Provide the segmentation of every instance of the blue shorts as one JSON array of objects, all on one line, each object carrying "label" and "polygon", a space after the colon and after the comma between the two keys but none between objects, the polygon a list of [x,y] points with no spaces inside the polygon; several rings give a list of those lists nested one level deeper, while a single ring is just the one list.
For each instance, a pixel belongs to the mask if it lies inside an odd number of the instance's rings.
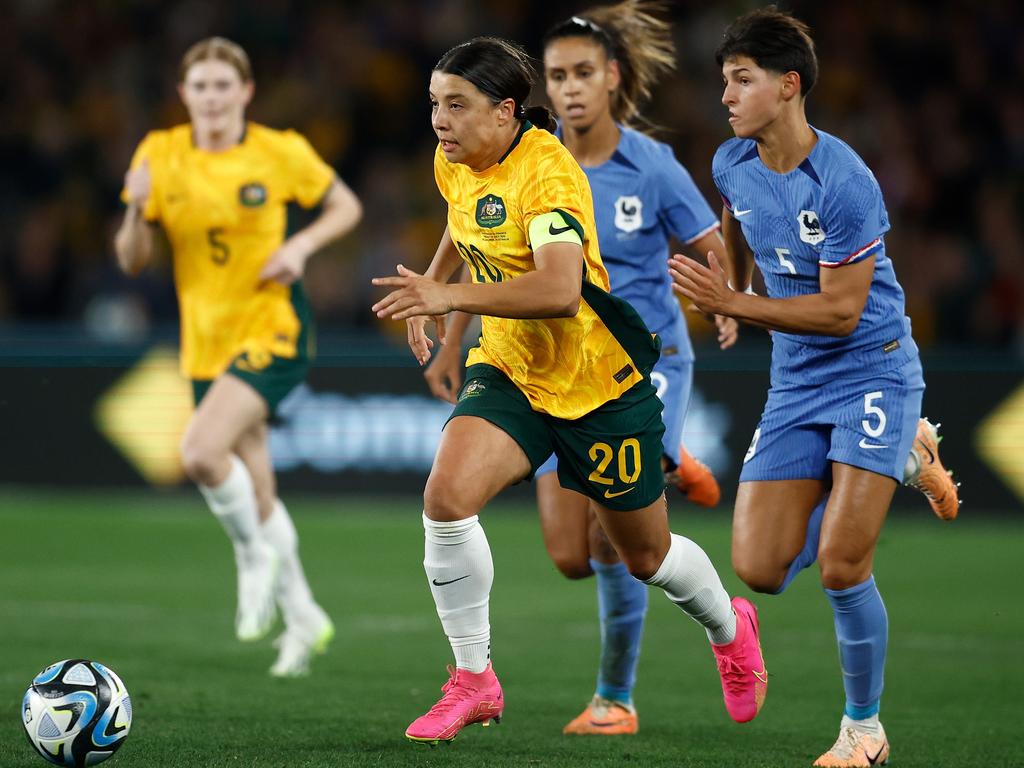
[{"label": "blue shorts", "polygon": [[[677,462],[684,424],[692,389],[693,375],[693,362],[682,358],[677,355],[663,353],[651,372],[651,380],[664,407],[663,416],[665,431],[663,438],[664,453],[671,461],[673,466]],[[558,464],[557,457],[553,454],[535,471],[535,477],[557,470]]]},{"label": "blue shorts", "polygon": [[902,481],[906,462],[911,450],[920,416],[924,382],[919,358],[915,357],[900,368],[861,379],[836,379],[826,385],[811,386],[791,384],[772,386],[760,421],[744,459],[739,481],[807,479],[826,480],[830,477],[830,462],[837,462],[864,469]]}]

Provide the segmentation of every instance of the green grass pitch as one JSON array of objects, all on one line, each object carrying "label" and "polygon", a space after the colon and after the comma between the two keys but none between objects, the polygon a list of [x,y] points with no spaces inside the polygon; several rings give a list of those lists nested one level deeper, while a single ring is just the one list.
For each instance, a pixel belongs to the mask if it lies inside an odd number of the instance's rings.
[{"label": "green grass pitch", "polygon": [[[112,767],[302,766],[808,766],[835,738],[843,699],[831,614],[814,572],[805,573],[783,597],[756,596],[771,683],[766,705],[757,721],[740,727],[724,711],[717,676],[704,632],[653,591],[636,695],[642,730],[633,738],[565,737],[559,731],[592,694],[598,645],[593,580],[569,583],[546,560],[535,515],[526,503],[495,503],[482,518],[494,553],[496,574],[491,603],[494,664],[506,692],[505,718],[499,727],[470,727],[450,746],[431,749],[406,743],[403,729],[437,699],[450,654],[423,576],[419,501],[346,498],[292,500],[310,582],[338,626],[337,640],[305,680],[278,681],[265,674],[275,655],[269,641],[244,646],[233,639],[234,573],[229,543],[197,495],[41,494],[24,491],[0,496],[0,767],[44,766],[25,741],[19,718],[20,697],[33,675],[53,660],[78,656],[102,660],[121,674],[133,697],[135,720],[127,743],[107,764]],[[889,522],[879,548],[875,569],[890,615],[889,664],[882,714],[891,742],[893,766],[1020,766],[1024,646],[1020,586],[1024,531],[1018,523],[971,519],[941,525],[924,506]],[[728,567],[729,513],[673,512],[672,528],[702,543],[717,564],[730,592],[749,596]]]}]

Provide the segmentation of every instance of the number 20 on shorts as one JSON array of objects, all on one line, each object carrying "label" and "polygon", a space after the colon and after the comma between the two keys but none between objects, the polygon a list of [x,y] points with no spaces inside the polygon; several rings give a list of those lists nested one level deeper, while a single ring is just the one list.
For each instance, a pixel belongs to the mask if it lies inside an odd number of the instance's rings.
[{"label": "number 20 on shorts", "polygon": [[641,474],[642,464],[640,446],[638,439],[630,437],[622,441],[616,452],[609,443],[599,442],[592,444],[589,450],[589,456],[592,461],[597,462],[597,467],[589,474],[589,480],[595,483],[609,486],[614,485],[615,480],[605,474],[613,458],[617,458],[618,479],[621,483],[629,485],[635,483]]}]

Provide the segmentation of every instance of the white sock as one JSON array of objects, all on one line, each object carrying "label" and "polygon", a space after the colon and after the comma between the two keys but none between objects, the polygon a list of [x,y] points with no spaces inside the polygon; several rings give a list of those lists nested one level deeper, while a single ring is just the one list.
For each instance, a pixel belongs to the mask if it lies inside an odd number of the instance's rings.
[{"label": "white sock", "polygon": [[921,460],[916,451],[912,449],[906,461],[903,476],[903,483],[906,484],[917,479],[921,466]]},{"label": "white sock", "polygon": [[424,567],[440,620],[454,652],[457,667],[476,673],[485,671],[490,658],[489,596],[493,580],[493,564],[487,539],[477,516],[454,522],[441,522],[430,520],[424,512],[425,546]]},{"label": "white sock", "polygon": [[661,587],[669,599],[705,628],[710,641],[717,645],[733,642],[736,632],[736,621],[729,598],[712,563],[704,551],[694,542],[680,535],[672,534],[670,548],[657,572],[646,583]]},{"label": "white sock", "polygon": [[279,602],[287,626],[291,626],[295,619],[308,614],[315,605],[312,593],[302,567],[298,549],[298,536],[289,513],[280,499],[275,499],[271,514],[261,525],[261,531],[265,540],[274,548],[280,559],[280,571],[278,591]]},{"label": "white sock", "polygon": [[861,719],[853,719],[844,714],[841,723],[841,729],[849,727],[853,728],[858,731],[868,733],[876,737],[880,735],[881,728],[878,713],[867,718]]},{"label": "white sock", "polygon": [[250,474],[244,463],[233,453],[230,457],[231,468],[227,477],[221,484],[215,487],[199,485],[199,489],[211,510],[221,523],[235,547],[236,555],[242,556],[259,536],[259,526],[257,505]]}]

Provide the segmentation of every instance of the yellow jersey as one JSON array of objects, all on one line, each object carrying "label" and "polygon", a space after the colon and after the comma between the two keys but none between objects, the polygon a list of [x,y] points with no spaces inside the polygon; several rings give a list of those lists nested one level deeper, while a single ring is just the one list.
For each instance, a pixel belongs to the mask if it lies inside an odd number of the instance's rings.
[{"label": "yellow jersey", "polygon": [[[510,149],[497,164],[481,172],[447,160],[438,145],[434,165],[436,183],[448,206],[448,231],[476,283],[508,281],[535,269],[534,250],[550,240],[545,234],[573,229],[583,246],[584,272],[582,295],[578,314],[572,318],[512,319],[483,315],[480,344],[469,352],[467,364],[486,363],[504,372],[528,399],[534,410],[559,418],[576,419],[617,398],[649,373],[658,355],[659,345],[629,304],[608,293],[609,278],[600,256],[590,188],[586,177],[571,154],[554,135],[525,122]],[[544,224],[543,236],[534,220],[549,221],[553,212],[562,226]]]},{"label": "yellow jersey", "polygon": [[159,223],[166,232],[173,254],[174,278],[180,306],[182,373],[192,379],[209,380],[221,374],[238,354],[247,353],[250,360],[270,362],[270,355],[289,358],[313,353],[297,346],[309,313],[296,308],[305,303],[300,284],[289,286],[257,279],[264,265],[285,239],[287,203],[294,202],[309,209],[319,203],[334,181],[335,173],[300,134],[248,123],[240,144],[218,153],[195,148],[189,124],[149,133],[136,150],[131,163],[132,169],[148,159],[152,185],[143,213],[146,220]]}]

